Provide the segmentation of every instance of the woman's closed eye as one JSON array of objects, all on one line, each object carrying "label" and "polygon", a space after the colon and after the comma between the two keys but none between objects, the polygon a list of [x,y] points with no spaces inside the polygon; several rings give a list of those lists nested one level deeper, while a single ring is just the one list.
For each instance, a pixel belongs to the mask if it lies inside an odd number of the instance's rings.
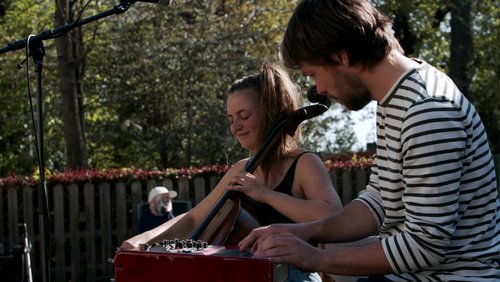
[{"label": "woman's closed eye", "polygon": [[249,114],[241,114],[243,115],[239,115],[237,118],[229,117],[228,119],[230,124],[233,124],[236,118],[237,119],[242,120],[246,120],[250,118],[251,115]]}]

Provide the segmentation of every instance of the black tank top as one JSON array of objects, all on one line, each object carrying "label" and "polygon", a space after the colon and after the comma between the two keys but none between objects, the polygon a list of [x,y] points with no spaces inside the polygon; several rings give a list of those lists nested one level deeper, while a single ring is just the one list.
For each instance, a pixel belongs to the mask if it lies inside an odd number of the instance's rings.
[{"label": "black tank top", "polygon": [[[274,191],[286,194],[292,196],[292,188],[294,180],[295,172],[297,163],[299,158],[304,154],[310,152],[306,151],[298,155],[292,164],[282,180],[273,190]],[[293,221],[273,208],[272,206],[263,203],[262,208],[265,210],[265,214],[268,215],[272,222],[273,223],[295,223]]]}]

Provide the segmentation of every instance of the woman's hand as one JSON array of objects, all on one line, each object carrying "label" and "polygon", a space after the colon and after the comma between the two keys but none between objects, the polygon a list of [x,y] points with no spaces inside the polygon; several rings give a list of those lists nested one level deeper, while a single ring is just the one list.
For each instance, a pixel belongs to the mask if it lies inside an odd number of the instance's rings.
[{"label": "woman's hand", "polygon": [[[151,243],[151,241],[164,231],[165,229],[163,226],[167,224],[168,222],[164,223],[164,224],[157,227],[153,229],[139,234],[124,241],[118,249],[119,250],[143,250],[141,247],[146,244]],[[159,241],[159,238],[158,240],[155,241]]]},{"label": "woman's hand", "polygon": [[246,172],[241,172],[234,175],[229,182],[227,189],[229,190],[242,192],[254,200],[260,202],[265,202],[265,195],[273,191],[265,187],[253,174]]},{"label": "woman's hand", "polygon": [[121,245],[117,250],[118,251],[138,250],[140,250],[140,246],[141,244],[145,244],[148,241],[146,241],[140,236],[143,234],[138,234],[140,235],[135,236],[124,241]]}]

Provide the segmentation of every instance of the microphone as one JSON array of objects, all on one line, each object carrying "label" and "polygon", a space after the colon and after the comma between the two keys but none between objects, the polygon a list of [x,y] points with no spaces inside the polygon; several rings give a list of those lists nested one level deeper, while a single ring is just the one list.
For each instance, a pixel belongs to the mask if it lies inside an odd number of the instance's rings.
[{"label": "microphone", "polygon": [[319,102],[320,95],[317,91],[317,87],[318,86],[314,85],[310,87],[307,92],[307,99],[311,102],[315,103]]},{"label": "microphone", "polygon": [[161,6],[169,6],[171,4],[172,0],[137,0],[133,2],[144,2],[158,4]]},{"label": "microphone", "polygon": [[317,88],[316,85],[314,85],[310,87],[307,92],[307,99],[311,102],[315,103],[319,103],[326,106],[327,107],[329,107],[331,103],[331,101],[325,94],[321,94],[317,92]]},{"label": "microphone", "polygon": [[298,126],[302,121],[316,117],[327,111],[331,103],[331,101],[326,94],[322,94],[318,93],[316,85],[309,87],[307,93],[307,99],[314,104],[303,107],[291,113],[289,117],[285,120],[283,126],[284,130],[288,135],[293,136]]}]

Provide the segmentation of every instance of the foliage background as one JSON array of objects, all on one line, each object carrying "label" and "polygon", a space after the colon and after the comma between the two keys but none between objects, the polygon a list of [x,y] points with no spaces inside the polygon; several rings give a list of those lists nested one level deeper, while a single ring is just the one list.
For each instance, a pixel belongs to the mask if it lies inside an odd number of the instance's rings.
[{"label": "foliage background", "polygon": [[[230,164],[247,155],[231,137],[225,115],[225,95],[228,87],[236,78],[256,72],[263,61],[277,61],[277,47],[296,2],[283,0],[240,1],[232,0],[177,0],[167,7],[162,7],[140,2],[134,3],[128,11],[84,26],[76,32],[82,38],[75,62],[82,91],[78,95],[78,102],[84,118],[84,136],[89,166],[97,168],[132,167],[143,169],[159,169],[220,163]],[[27,90],[26,75],[29,70],[31,90],[34,97],[35,78],[32,59],[26,61],[20,71],[14,67],[26,58],[23,50],[0,54],[0,176],[15,172],[19,174],[33,174],[37,169],[37,153]],[[485,122],[494,149],[498,149],[500,104],[498,75],[499,69],[499,5],[494,0],[472,1],[472,27],[474,31],[473,61],[467,69],[471,82],[469,98],[474,102]],[[447,72],[450,56],[450,1],[421,0],[411,1],[380,0],[373,3],[395,19],[398,37],[406,43],[405,48],[409,55],[422,58]],[[67,3],[72,12],[69,22],[74,21],[82,10],[85,18],[113,8],[119,1],[5,0],[0,5],[0,47],[29,35],[55,28],[54,17],[56,3]],[[65,107],[59,85],[61,79],[56,71],[59,57],[53,39],[44,42],[46,52],[43,68],[43,99],[45,156],[47,170],[62,171],[68,166],[68,151],[63,132],[64,118],[62,112]],[[320,148],[323,155],[353,150],[354,138],[352,117],[334,104],[327,117],[305,122],[306,146],[311,149]],[[310,82],[293,73],[294,78],[305,92]],[[333,132],[332,138],[325,139],[326,132]]]}]

